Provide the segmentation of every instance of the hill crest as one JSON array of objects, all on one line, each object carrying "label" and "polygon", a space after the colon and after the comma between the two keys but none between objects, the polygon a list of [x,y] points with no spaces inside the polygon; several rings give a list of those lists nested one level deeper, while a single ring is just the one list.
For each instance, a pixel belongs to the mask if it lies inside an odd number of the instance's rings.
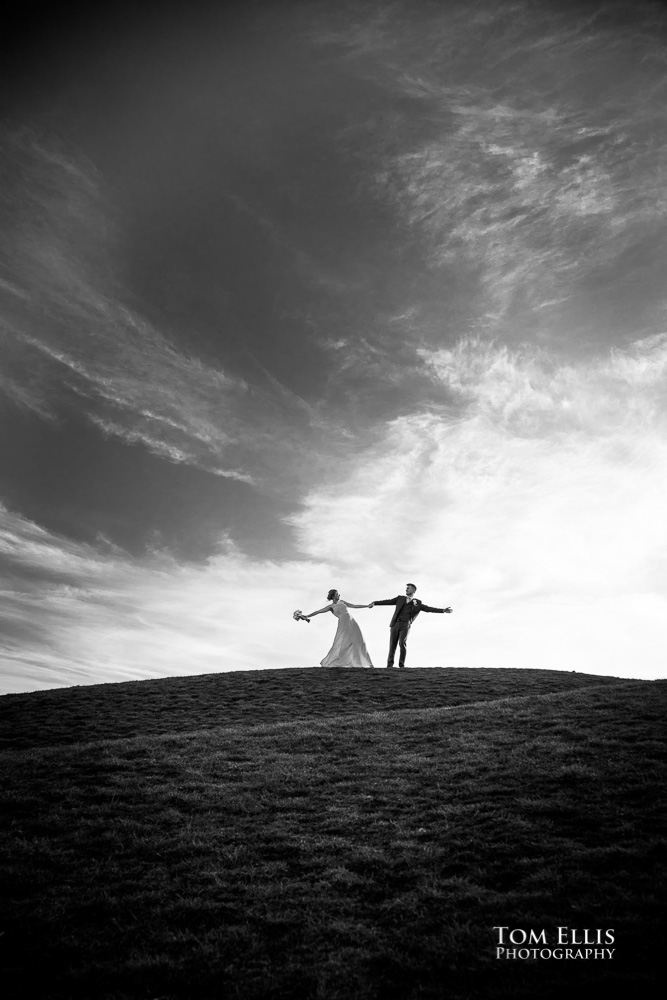
[{"label": "hill crest", "polygon": [[[509,697],[555,693],[596,685],[608,686],[620,683],[618,678],[570,672],[504,668],[434,668],[403,671],[371,670],[325,670],[318,668],[241,671],[74,687],[0,696],[0,750],[13,750],[137,736],[159,735],[234,726],[251,726],[297,719],[313,719],[412,708],[446,708]],[[632,685],[655,682],[629,681]]]}]

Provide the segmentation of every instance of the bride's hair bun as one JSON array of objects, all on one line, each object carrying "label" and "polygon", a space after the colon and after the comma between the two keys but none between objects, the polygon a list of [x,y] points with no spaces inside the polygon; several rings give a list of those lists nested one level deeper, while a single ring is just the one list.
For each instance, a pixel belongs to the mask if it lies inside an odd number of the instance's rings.
[{"label": "bride's hair bun", "polygon": [[327,596],[327,600],[333,600],[333,599],[338,592],[336,589],[332,589],[328,592]]}]

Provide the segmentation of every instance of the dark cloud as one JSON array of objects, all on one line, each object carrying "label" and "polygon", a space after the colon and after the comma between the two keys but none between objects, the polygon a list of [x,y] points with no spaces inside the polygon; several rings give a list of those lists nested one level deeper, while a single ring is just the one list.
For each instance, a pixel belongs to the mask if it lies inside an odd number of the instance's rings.
[{"label": "dark cloud", "polygon": [[71,407],[87,414],[107,434],[140,444],[171,461],[187,463],[239,481],[253,481],[253,472],[232,465],[242,452],[267,451],[280,440],[274,424],[294,423],[294,433],[306,407],[273,377],[253,386],[190,353],[186,330],[178,344],[125,304],[111,269],[112,253],[106,241],[101,195],[86,170],[26,134],[6,138],[4,159],[8,166],[3,203],[4,315],[5,389],[14,402],[55,418]]}]

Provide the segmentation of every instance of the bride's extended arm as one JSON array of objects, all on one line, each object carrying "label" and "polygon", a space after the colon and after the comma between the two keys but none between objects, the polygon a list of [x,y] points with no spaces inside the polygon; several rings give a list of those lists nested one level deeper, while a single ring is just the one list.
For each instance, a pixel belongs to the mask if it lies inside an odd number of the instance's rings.
[{"label": "bride's extended arm", "polygon": [[311,618],[314,616],[331,610],[331,605],[327,605],[327,606],[322,608],[318,610],[301,617],[307,618]]},{"label": "bride's extended arm", "polygon": [[372,606],[369,604],[363,604],[359,605],[344,601],[345,605],[349,608],[353,608],[357,609],[359,608],[364,609],[369,608]]}]

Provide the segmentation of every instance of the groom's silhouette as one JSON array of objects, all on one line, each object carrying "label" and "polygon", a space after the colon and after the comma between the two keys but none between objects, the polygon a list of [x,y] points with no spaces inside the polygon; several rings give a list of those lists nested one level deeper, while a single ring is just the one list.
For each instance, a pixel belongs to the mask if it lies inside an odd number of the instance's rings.
[{"label": "groom's silhouette", "polygon": [[387,667],[393,668],[396,649],[399,645],[399,668],[405,668],[407,640],[412,623],[421,611],[436,613],[451,613],[453,608],[449,607],[442,609],[429,607],[414,597],[417,587],[413,584],[406,584],[406,596],[400,595],[391,599],[374,601],[371,605],[395,605],[396,609],[390,623],[390,642]]}]

